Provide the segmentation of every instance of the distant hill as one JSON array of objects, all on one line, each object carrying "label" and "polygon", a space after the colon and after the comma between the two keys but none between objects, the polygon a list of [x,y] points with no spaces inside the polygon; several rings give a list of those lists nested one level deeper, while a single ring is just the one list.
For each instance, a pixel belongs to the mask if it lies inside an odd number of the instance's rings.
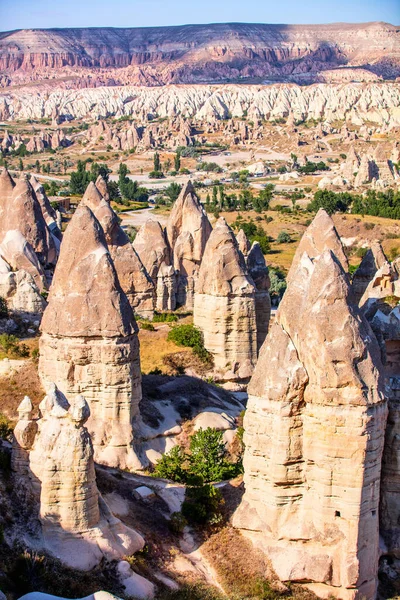
[{"label": "distant hill", "polygon": [[174,27],[134,28],[32,29],[0,33],[0,84],[4,87],[14,84],[64,79],[73,87],[85,86],[138,84],[159,85],[171,83],[185,83],[264,80],[310,82],[328,80],[334,77],[339,80],[365,80],[379,76],[394,78],[400,76],[400,28],[383,22],[361,23],[363,24],[291,25],[247,24],[241,23],[178,26]]}]

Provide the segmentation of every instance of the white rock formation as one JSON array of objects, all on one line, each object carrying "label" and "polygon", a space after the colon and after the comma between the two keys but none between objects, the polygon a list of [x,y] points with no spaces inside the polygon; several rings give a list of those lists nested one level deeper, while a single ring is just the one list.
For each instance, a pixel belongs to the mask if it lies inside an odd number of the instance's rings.
[{"label": "white rock formation", "polygon": [[91,406],[91,417],[88,423],[88,428],[93,438],[96,461],[121,468],[139,468],[140,464],[133,447],[135,425],[139,418],[139,404],[141,397],[141,378],[137,327],[127,298],[120,286],[101,226],[89,208],[80,205],[72,218],[65,234],[48,299],[49,303],[44,313],[41,328],[39,374],[45,388],[52,380],[65,395],[84,394]]},{"label": "white rock formation", "polygon": [[311,245],[310,241],[317,225],[330,217],[319,213],[305,236],[313,257],[300,247],[288,277],[289,284],[261,353],[249,387],[249,400],[245,418],[244,495],[233,523],[250,535],[257,547],[267,553],[279,579],[307,583],[319,597],[335,596],[344,600],[364,597],[373,600],[376,596],[379,549],[379,503],[381,468],[388,405],[384,397],[379,347],[366,320],[354,305],[347,276],[333,251],[340,242],[326,236],[326,230],[321,232],[321,238]]},{"label": "white rock formation", "polygon": [[167,239],[171,250],[174,269],[179,273],[177,296],[177,305],[189,309],[193,309],[196,283],[206,244],[211,232],[211,226],[207,216],[196,194],[192,184],[190,180],[182,189],[180,194],[174,204],[166,226]]},{"label": "white rock formation", "polygon": [[14,432],[12,464],[16,486],[21,486],[33,501],[40,520],[42,540],[38,542],[45,549],[71,568],[88,571],[104,559],[117,559],[140,550],[144,545],[144,540],[138,533],[127,527],[112,514],[97,489],[91,439],[88,431],[84,425],[90,414],[89,406],[83,396],[76,396],[71,405],[53,384],[39,407],[41,416],[38,420],[32,420],[32,407],[29,398],[25,398],[18,409],[20,418]]},{"label": "white rock formation", "polygon": [[217,222],[208,240],[199,273],[196,290],[194,309],[194,324],[203,332],[205,348],[213,355],[216,368],[236,373],[239,379],[245,379],[250,376],[257,359],[257,337],[255,289],[254,281],[247,275],[244,258],[238,247],[235,236],[222,216]]}]

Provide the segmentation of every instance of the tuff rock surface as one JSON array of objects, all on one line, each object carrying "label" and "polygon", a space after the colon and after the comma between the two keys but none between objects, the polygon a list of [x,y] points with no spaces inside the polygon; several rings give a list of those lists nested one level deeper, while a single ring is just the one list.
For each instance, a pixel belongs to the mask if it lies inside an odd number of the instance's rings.
[{"label": "tuff rock surface", "polygon": [[92,181],[88,186],[82,199],[81,204],[90,208],[102,227],[113,263],[117,273],[119,282],[129,301],[135,313],[145,318],[152,318],[154,313],[155,297],[155,286],[132,245],[128,237],[119,224],[117,216],[106,199],[102,195],[99,188],[104,189],[105,182],[97,180],[98,187]]},{"label": "tuff rock surface", "polygon": [[400,294],[400,266],[397,258],[393,263],[385,262],[376,271],[364,293],[360,301],[361,309],[370,323],[380,345],[382,360],[384,366],[385,388],[389,411],[386,432],[385,445],[382,463],[381,496],[380,513],[380,531],[383,542],[382,552],[392,558],[400,559],[400,312],[399,308]]},{"label": "tuff rock surface", "polygon": [[353,275],[352,283],[352,287],[356,302],[358,305],[369,284],[374,277],[376,273],[387,261],[387,259],[379,242],[374,242],[368,250],[362,260],[358,268]]},{"label": "tuff rock surface", "polygon": [[167,241],[165,232],[159,222],[153,219],[149,219],[140,228],[134,240],[133,245],[145,268],[154,283],[156,290],[156,307],[158,311],[169,310],[175,310],[176,306],[176,300],[178,276],[172,264],[170,248]]},{"label": "tuff rock surface", "polygon": [[[351,290],[340,260],[335,254],[340,244],[332,223],[328,234],[328,215],[319,212],[297,252],[288,277],[289,284],[263,347],[248,389],[249,399],[245,420],[244,496],[234,518],[234,524],[246,532],[268,555],[279,578],[284,581],[313,582],[310,586],[317,595],[324,597],[331,595],[344,599],[361,598],[374,599],[376,594],[379,551],[379,504],[381,469],[387,413],[387,405],[383,392],[382,369],[378,344],[366,320],[352,302]],[[310,244],[320,222],[325,224],[319,243]]]},{"label": "tuff rock surface", "polygon": [[19,419],[14,432],[12,463],[14,474],[14,484],[33,504],[41,526],[41,542],[44,548],[72,568],[88,571],[104,559],[117,559],[140,550],[144,545],[144,540],[139,534],[121,523],[111,512],[97,489],[91,438],[85,424],[91,412],[84,396],[76,396],[70,404],[53,383],[40,406],[40,419],[32,419],[33,408],[29,398],[25,398],[19,407]]},{"label": "tuff rock surface", "polygon": [[259,243],[255,241],[252,245],[245,260],[246,260],[247,269],[250,276],[255,285],[255,302],[256,318],[257,340],[257,352],[259,352],[268,332],[271,309],[271,301],[269,293],[270,283],[269,272]]},{"label": "tuff rock surface", "polygon": [[[143,86],[109,87],[75,90],[30,91],[25,88],[0,94],[0,120],[38,119],[51,116],[55,107],[65,119],[89,117],[96,119],[113,116],[117,117],[132,115],[143,122],[147,122],[149,116],[190,118],[195,122],[209,122],[212,130],[214,120],[226,119],[230,115],[237,120],[246,115],[255,122],[262,118],[271,121],[291,115],[297,120],[322,119],[328,123],[341,119],[355,125],[372,124],[379,126],[397,127],[400,123],[399,83],[375,83],[357,84],[347,83],[339,85],[321,84],[302,87],[290,84],[278,84],[265,86],[222,85],[185,85],[148,88]],[[143,142],[146,147],[152,147],[151,134],[149,129],[147,142]]]},{"label": "tuff rock surface", "polygon": [[136,468],[141,465],[133,449],[135,426],[139,417],[139,404],[141,397],[141,377],[137,328],[129,302],[120,285],[101,225],[89,208],[81,204],[76,211],[64,235],[62,246],[41,327],[39,374],[45,389],[53,380],[64,395],[84,394],[91,406],[91,415],[87,425],[92,436],[96,460],[101,463],[122,468]]},{"label": "tuff rock surface", "polygon": [[168,241],[172,254],[173,267],[179,274],[177,287],[176,304],[189,309],[193,309],[196,283],[206,244],[212,229],[206,213],[201,204],[190,181],[182,189],[179,196],[174,204],[167,223],[166,232]]},{"label": "tuff rock surface", "polygon": [[194,324],[203,332],[205,348],[213,355],[215,368],[237,374],[238,378],[245,379],[250,376],[257,359],[256,291],[254,282],[247,274],[244,258],[239,250],[235,236],[222,216],[217,222],[207,242],[197,282],[194,306]]}]

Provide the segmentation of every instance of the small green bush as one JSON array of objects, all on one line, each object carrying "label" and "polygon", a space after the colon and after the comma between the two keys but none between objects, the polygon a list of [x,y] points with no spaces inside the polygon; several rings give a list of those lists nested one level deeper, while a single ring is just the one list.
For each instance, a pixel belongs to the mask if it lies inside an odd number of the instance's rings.
[{"label": "small green bush", "polygon": [[173,327],[168,334],[168,341],[172,341],[180,346],[189,347],[193,349],[194,354],[198,356],[203,362],[211,362],[211,355],[204,347],[203,337],[202,332],[191,324],[184,324]]},{"label": "small green bush", "polygon": [[375,228],[375,224],[370,222],[365,222],[364,226],[366,230],[373,230]]},{"label": "small green bush", "polygon": [[181,512],[174,512],[171,516],[169,525],[171,530],[175,533],[179,534],[183,533],[185,527],[187,526],[188,522]]},{"label": "small green bush", "polygon": [[154,471],[152,475],[156,477],[167,479],[181,483],[185,482],[187,477],[187,473],[184,467],[187,458],[183,449],[179,446],[175,446],[167,453],[162,456],[155,466]]},{"label": "small green bush", "polygon": [[13,430],[13,426],[12,424],[6,416],[1,413],[0,414],[0,438],[6,440],[11,440]]},{"label": "small green bush", "polygon": [[358,248],[356,252],[356,256],[360,258],[364,258],[364,257],[368,251],[368,250],[369,249],[360,247],[361,248]]},{"label": "small green bush", "polygon": [[223,439],[223,432],[209,427],[204,430],[201,427],[192,437],[190,443],[189,468],[190,475],[198,476],[206,483],[228,479],[236,475],[236,465],[228,462],[226,448]]},{"label": "small green bush", "polygon": [[4,333],[0,335],[0,345],[6,354],[15,356],[21,358],[29,357],[29,349],[26,344],[20,343],[19,339],[16,336],[9,334]]},{"label": "small green bush", "polygon": [[178,316],[172,313],[161,313],[155,312],[154,316],[153,317],[153,321],[154,323],[161,322],[177,322],[178,320]]},{"label": "small green bush", "polygon": [[151,323],[147,321],[141,321],[140,324],[140,328],[144,330],[153,331],[155,331],[155,328],[152,323]]},{"label": "small green bush", "polygon": [[212,525],[220,523],[222,518],[221,508],[224,502],[220,490],[209,484],[204,485],[200,477],[196,485],[188,486],[185,499],[182,505],[182,514],[191,525]]},{"label": "small green bush", "polygon": [[282,230],[278,235],[277,239],[277,243],[281,244],[284,243],[290,243],[292,240],[290,236],[286,231]]}]

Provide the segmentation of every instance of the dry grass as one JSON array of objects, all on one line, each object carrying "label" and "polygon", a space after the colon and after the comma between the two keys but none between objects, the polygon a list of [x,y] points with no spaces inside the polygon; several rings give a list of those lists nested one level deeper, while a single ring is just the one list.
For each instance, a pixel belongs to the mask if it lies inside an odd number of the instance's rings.
[{"label": "dry grass", "polygon": [[316,596],[311,592],[298,585],[293,585],[287,588],[280,583],[264,554],[253,546],[251,542],[230,526],[226,526],[207,540],[202,547],[202,553],[211,563],[217,574],[219,582],[231,600],[277,600],[284,597],[305,600],[317,600]]},{"label": "dry grass", "polygon": [[11,420],[17,420],[17,408],[25,395],[29,396],[35,406],[37,406],[43,398],[44,394],[39,378],[36,361],[28,360],[23,366],[9,377],[4,377],[0,379],[0,412],[7,416]]},{"label": "dry grass", "polygon": [[192,355],[192,350],[188,348],[183,349],[172,342],[167,340],[167,336],[170,329],[169,325],[163,324],[157,327],[155,332],[144,330],[139,330],[140,349],[141,367],[142,373],[147,374],[157,369],[161,370],[164,374],[170,372],[162,360],[169,355],[176,353],[186,353]]}]

